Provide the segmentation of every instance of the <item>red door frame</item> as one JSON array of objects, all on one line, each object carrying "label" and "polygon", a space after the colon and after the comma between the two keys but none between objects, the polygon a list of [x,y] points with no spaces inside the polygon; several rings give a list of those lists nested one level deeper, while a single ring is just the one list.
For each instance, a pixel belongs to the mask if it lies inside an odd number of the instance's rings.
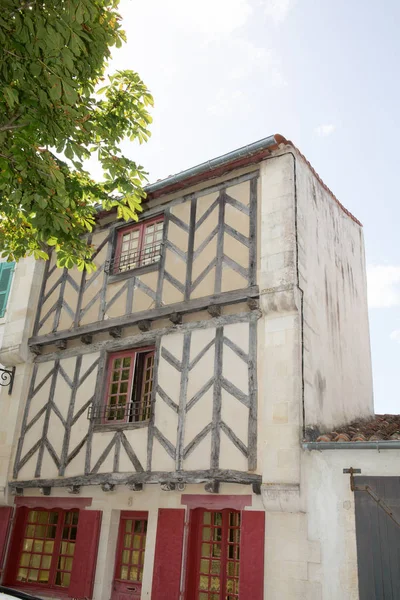
[{"label": "red door frame", "polygon": [[[123,543],[125,532],[123,525],[126,520],[130,519],[134,520],[141,519],[146,519],[148,523],[148,511],[121,511],[119,525],[118,537],[115,555],[114,570],[112,585],[111,598],[114,598],[115,588],[115,582],[125,583],[129,583],[117,576],[122,564],[122,557]],[[129,585],[135,586],[136,582],[132,581]],[[141,588],[141,583],[140,585],[140,590],[138,598],[140,598]],[[136,596],[133,596],[134,599]]]},{"label": "red door frame", "polygon": [[[220,512],[227,515],[229,513],[238,513],[242,516],[242,511],[236,509],[228,508],[218,509],[220,508],[195,508],[190,511],[189,522],[189,531],[187,547],[186,573],[185,580],[185,600],[197,600],[197,592],[196,587],[198,579],[200,575],[200,553],[202,541],[202,520],[204,512]],[[221,585],[220,594],[221,598],[225,595],[226,577],[227,553],[228,543],[227,539],[228,527],[228,519],[223,517],[222,528],[222,538],[223,542],[221,545]]]}]

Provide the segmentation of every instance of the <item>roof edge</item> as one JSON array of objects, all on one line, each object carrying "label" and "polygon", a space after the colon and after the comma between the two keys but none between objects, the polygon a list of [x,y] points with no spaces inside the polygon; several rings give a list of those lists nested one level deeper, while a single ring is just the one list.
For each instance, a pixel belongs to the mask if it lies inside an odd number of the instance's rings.
[{"label": "roof edge", "polygon": [[148,197],[154,198],[158,196],[172,191],[179,188],[182,183],[186,186],[195,182],[199,177],[203,178],[204,175],[213,173],[213,176],[217,176],[221,168],[227,167],[231,170],[247,163],[247,159],[253,158],[266,150],[270,151],[277,148],[280,143],[284,143],[287,141],[281,135],[275,134],[259,140],[253,143],[240,148],[194,166],[181,172],[149,185],[144,188]]},{"label": "roof edge", "polygon": [[343,441],[333,442],[302,442],[302,448],[309,451],[316,450],[320,451],[325,450],[381,450],[400,449],[400,440],[382,440],[380,441],[367,441],[365,442],[359,441],[341,442]]}]

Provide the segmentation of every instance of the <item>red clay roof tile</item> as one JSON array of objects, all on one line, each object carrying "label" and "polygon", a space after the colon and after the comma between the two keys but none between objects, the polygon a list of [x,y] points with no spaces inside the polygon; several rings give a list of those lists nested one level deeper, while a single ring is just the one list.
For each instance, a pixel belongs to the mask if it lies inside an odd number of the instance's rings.
[{"label": "red clay roof tile", "polygon": [[354,442],[361,441],[369,441],[396,440],[400,439],[400,414],[390,415],[387,414],[383,415],[376,415],[370,419],[353,421],[353,422],[334,431],[324,433],[317,438],[316,442],[328,442],[332,441],[337,442],[350,441]]}]

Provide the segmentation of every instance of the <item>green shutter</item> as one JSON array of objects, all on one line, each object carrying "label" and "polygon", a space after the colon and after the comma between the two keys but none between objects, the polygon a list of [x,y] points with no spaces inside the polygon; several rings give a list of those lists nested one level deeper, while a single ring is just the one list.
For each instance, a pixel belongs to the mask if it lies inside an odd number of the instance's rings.
[{"label": "green shutter", "polygon": [[9,263],[0,263],[0,318],[4,317],[6,310],[9,294],[15,265],[14,261]]}]

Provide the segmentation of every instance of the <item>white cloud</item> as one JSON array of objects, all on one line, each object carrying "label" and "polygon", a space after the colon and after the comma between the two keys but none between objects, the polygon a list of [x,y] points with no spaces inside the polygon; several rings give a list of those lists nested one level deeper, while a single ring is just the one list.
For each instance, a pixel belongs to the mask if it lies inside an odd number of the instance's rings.
[{"label": "white cloud", "polygon": [[[202,2],[189,2],[185,0],[148,0],[142,3],[137,3],[130,0],[123,0],[120,5],[119,10],[124,17],[130,13],[137,24],[135,28],[140,28],[139,23],[146,22],[151,29],[163,29],[167,35],[171,33],[171,29],[176,29],[188,33],[197,33],[210,36],[218,34],[228,34],[245,25],[253,10],[249,0],[202,0]],[[170,43],[174,42],[174,38],[170,38]],[[149,32],[144,28],[147,34]]]},{"label": "white cloud", "polygon": [[395,330],[390,334],[390,338],[395,341],[400,343],[400,330]]},{"label": "white cloud", "polygon": [[400,305],[400,266],[386,265],[372,265],[367,268],[368,288],[368,300],[370,308],[388,308]]},{"label": "white cloud", "polygon": [[335,130],[336,128],[334,124],[324,124],[319,126],[318,126],[315,131],[319,136],[324,137],[331,135]]},{"label": "white cloud", "polygon": [[277,24],[282,23],[287,17],[291,9],[293,4],[292,0],[265,0],[264,5],[265,3],[265,14],[270,18]]}]

